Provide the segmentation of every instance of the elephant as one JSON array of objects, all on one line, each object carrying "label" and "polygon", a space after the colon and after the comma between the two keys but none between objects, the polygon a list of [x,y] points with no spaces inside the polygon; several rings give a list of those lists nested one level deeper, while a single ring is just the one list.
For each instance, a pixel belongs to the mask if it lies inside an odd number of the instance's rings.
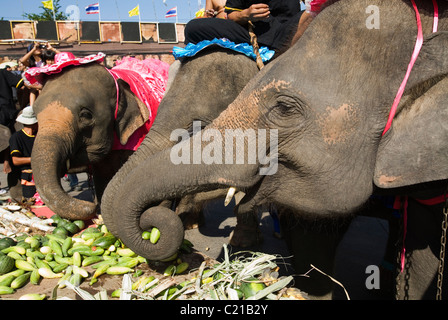
[{"label": "elephant", "polygon": [[[251,207],[265,203],[275,203],[291,213],[281,217],[282,221],[294,221],[284,224],[293,253],[300,244],[300,235],[294,234],[294,227],[304,220],[306,226],[331,229],[339,221],[349,220],[361,210],[371,195],[376,193],[407,194],[432,187],[433,182],[446,185],[448,177],[447,150],[443,143],[447,134],[442,120],[446,118],[448,56],[445,51],[448,44],[448,3],[438,3],[438,31],[433,33],[434,7],[430,1],[416,1],[422,28],[423,45],[409,77],[389,130],[385,131],[392,105],[405,76],[416,42],[416,13],[411,1],[361,0],[332,1],[311,23],[298,42],[251,79],[238,96],[221,114],[197,134],[153,155],[130,172],[121,186],[125,190],[133,188],[132,194],[121,194],[115,201],[117,210],[122,212],[120,237],[126,245],[149,259],[159,255],[157,250],[146,244],[140,237],[141,230],[163,215],[165,224],[169,218],[164,209],[157,206],[162,200],[232,186],[246,192],[239,207]],[[230,132],[241,138],[250,131],[254,133],[241,152],[225,158],[225,141]],[[250,146],[264,138],[266,155],[253,161],[235,162],[238,155],[251,156]],[[434,274],[427,272],[413,298],[424,298],[423,288],[431,284]],[[173,151],[185,150],[185,161],[173,161]],[[294,255],[297,275],[309,271],[300,268],[302,256]],[[372,26],[372,10],[381,18],[379,27]],[[310,294],[328,296],[328,292],[318,293],[322,289],[309,287]],[[209,155],[197,163],[187,161],[196,155]],[[423,268],[428,259],[420,258],[413,262]],[[170,230],[164,235],[175,238],[178,230]],[[173,243],[166,254],[175,252],[177,244]],[[424,214],[416,213],[420,219],[431,222]],[[331,249],[322,260],[333,258]],[[441,224],[441,212],[434,223]],[[145,182],[137,183],[144,174]]]},{"label": "elephant", "polygon": [[[105,186],[133,151],[123,149],[113,150],[116,136],[121,145],[125,145],[132,135],[150,119],[148,107],[132,92],[128,84],[119,78],[116,83],[108,70],[98,63],[90,63],[86,65],[68,68],[60,73],[46,76],[46,82],[41,93],[33,106],[38,119],[39,127],[32,153],[32,168],[37,189],[44,202],[52,211],[65,218],[72,220],[87,220],[97,216],[99,204],[74,198],[63,190],[60,179],[68,171],[76,173],[91,168],[94,182],[97,201],[100,202]],[[117,85],[120,94],[117,93]]]},{"label": "elephant", "polygon": [[[202,50],[193,57],[183,59],[174,63],[171,68],[176,70],[176,75],[169,80],[169,88],[160,104],[158,114],[148,134],[141,145],[120,169],[106,187],[101,205],[101,215],[108,229],[118,237],[121,233],[121,210],[116,210],[120,205],[116,202],[121,195],[130,193],[123,189],[122,183],[128,175],[145,160],[160,151],[172,146],[177,142],[170,138],[174,129],[182,128],[189,132],[193,132],[193,123],[198,120],[204,125],[208,124],[215,118],[232,102],[247,83],[259,70],[255,61],[241,54],[217,46],[213,46]],[[204,203],[209,200],[225,196],[227,189],[218,189],[184,197],[175,203],[176,211],[185,227],[191,228],[201,222],[200,214]],[[172,198],[167,198],[162,202],[165,207],[172,208]],[[160,252],[166,252],[162,240],[157,243]],[[166,226],[162,223],[160,227],[161,233]],[[178,220],[177,227],[183,228]]]}]

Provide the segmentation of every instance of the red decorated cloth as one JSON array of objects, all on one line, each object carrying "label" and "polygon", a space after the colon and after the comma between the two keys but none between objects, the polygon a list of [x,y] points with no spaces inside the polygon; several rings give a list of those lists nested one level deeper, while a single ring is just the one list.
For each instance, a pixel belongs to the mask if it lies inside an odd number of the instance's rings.
[{"label": "red decorated cloth", "polygon": [[[147,106],[150,115],[148,121],[133,134],[125,145],[121,145],[117,136],[115,135],[113,150],[136,150],[143,140],[152,125],[156,116],[159,104],[165,93],[168,75],[169,64],[156,59],[149,59],[141,60],[129,57],[125,57],[113,68],[109,71],[115,80],[120,79],[128,83],[132,92]],[[117,114],[117,109],[115,114]],[[117,107],[118,109],[118,100]]]}]

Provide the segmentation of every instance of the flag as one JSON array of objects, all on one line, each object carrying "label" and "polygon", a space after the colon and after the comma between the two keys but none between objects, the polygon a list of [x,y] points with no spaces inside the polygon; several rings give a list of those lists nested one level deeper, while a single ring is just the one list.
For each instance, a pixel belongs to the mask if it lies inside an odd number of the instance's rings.
[{"label": "flag", "polygon": [[174,17],[178,16],[177,15],[177,6],[172,8],[166,12],[165,18]]},{"label": "flag", "polygon": [[99,3],[95,3],[90,5],[86,7],[85,6],[86,14],[99,14],[100,12]]},{"label": "flag", "polygon": [[129,13],[129,17],[136,16],[136,15],[140,15],[139,9],[139,5],[138,5],[130,11],[127,13]]},{"label": "flag", "polygon": [[54,10],[53,4],[53,0],[49,0],[47,1],[42,1],[42,3],[44,7],[44,8],[52,10]]}]

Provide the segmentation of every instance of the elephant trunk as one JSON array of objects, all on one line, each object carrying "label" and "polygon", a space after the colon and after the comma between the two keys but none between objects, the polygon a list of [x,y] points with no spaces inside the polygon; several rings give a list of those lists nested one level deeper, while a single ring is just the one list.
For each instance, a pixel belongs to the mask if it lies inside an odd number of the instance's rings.
[{"label": "elephant trunk", "polygon": [[101,200],[101,214],[104,222],[110,232],[118,237],[118,229],[116,219],[121,219],[121,210],[117,210],[116,200],[117,194],[121,194],[122,186],[121,181],[124,181],[131,171],[141,163],[142,159],[146,159],[159,150],[167,148],[173,144],[173,142],[164,138],[169,136],[169,134],[159,133],[158,127],[154,125],[151,129],[151,134],[148,135],[142,143],[137,152],[130,156],[128,160],[123,165],[116,173],[113,178],[106,187]]},{"label": "elephant trunk", "polygon": [[[117,196],[114,207],[122,213],[120,219],[119,237],[126,245],[139,254],[151,260],[159,260],[170,256],[176,252],[181,242],[170,241],[165,248],[155,250],[156,246],[141,238],[142,227],[152,223],[146,221],[152,213],[153,207],[165,199],[179,198],[189,194],[193,194],[232,186],[244,190],[253,186],[263,178],[260,172],[263,162],[258,159],[253,160],[251,146],[257,143],[259,137],[255,129],[252,136],[249,130],[240,129],[239,126],[246,125],[255,126],[253,120],[221,123],[218,117],[212,124],[201,131],[199,130],[190,138],[187,132],[179,132],[183,140],[172,147],[155,154],[128,173],[126,178],[121,185],[122,190],[130,190]],[[164,224],[175,225],[175,228],[165,228],[164,232],[161,231],[161,236],[170,239],[183,239],[183,230],[180,218],[173,213],[169,219],[179,221],[175,222],[163,221],[161,228]],[[243,141],[239,148],[237,143],[228,145],[230,132],[233,134],[234,141]],[[227,109],[224,113],[241,114],[240,110],[232,110],[243,105]],[[159,229],[159,225],[151,225]],[[268,153],[273,151],[264,149]]]},{"label": "elephant trunk", "polygon": [[98,209],[96,204],[71,197],[63,189],[61,183],[61,177],[67,171],[66,164],[69,153],[64,146],[68,144],[63,138],[53,135],[47,135],[43,132],[39,132],[34,143],[31,163],[33,170],[33,174],[37,190],[42,199],[53,212],[64,218],[72,220],[87,220],[95,217]]},{"label": "elephant trunk", "polygon": [[[254,181],[246,180],[247,185],[243,185],[230,177],[228,173],[229,165],[214,165],[174,164],[170,156],[171,149],[167,149],[151,157],[151,160],[143,164],[136,170],[131,171],[121,188],[132,191],[119,197],[115,203],[120,205],[118,209],[122,214],[120,218],[120,227],[118,231],[119,236],[123,243],[137,253],[151,260],[162,260],[174,254],[179,248],[182,242],[184,232],[182,220],[171,210],[156,205],[165,199],[182,197],[188,194],[201,192],[238,184],[242,188],[254,184]],[[141,232],[149,229],[149,227],[157,227],[161,233],[160,241],[155,245],[141,238]],[[247,171],[254,171],[248,168]]]}]

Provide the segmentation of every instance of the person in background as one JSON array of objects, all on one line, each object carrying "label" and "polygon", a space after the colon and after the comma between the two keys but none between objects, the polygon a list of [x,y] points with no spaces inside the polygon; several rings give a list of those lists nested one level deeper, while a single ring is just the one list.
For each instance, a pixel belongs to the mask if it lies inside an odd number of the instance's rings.
[{"label": "person in background", "polygon": [[44,62],[45,60],[45,65],[49,65],[54,64],[54,61],[56,53],[55,51],[47,50],[45,50],[42,55]]},{"label": "person in background", "polygon": [[0,69],[0,124],[8,127],[11,131],[11,133],[15,131],[14,126],[14,120],[16,117],[18,112],[15,106],[13,95],[12,87],[16,87],[19,83],[22,77],[6,69]]},{"label": "person in background", "polygon": [[31,106],[29,106],[24,108],[21,114],[17,117],[16,121],[22,124],[25,127],[21,130],[14,133],[11,137],[9,142],[10,148],[10,153],[13,165],[17,167],[21,172],[21,176],[22,194],[25,199],[33,198],[36,192],[36,188],[34,183],[31,165],[31,156],[36,134],[38,131],[38,123],[37,118]]},{"label": "person in background", "polygon": [[306,1],[301,1],[305,3],[306,10],[305,11],[302,15],[299,21],[299,24],[296,32],[292,40],[292,45],[296,43],[297,41],[303,34],[313,20],[322,9],[324,5],[328,0],[304,0]]},{"label": "person in background", "polygon": [[202,9],[196,13],[196,17],[199,18],[220,18],[225,19],[227,18],[227,14],[225,12],[225,8],[226,0],[206,0],[206,4],[204,9]]},{"label": "person in background", "polygon": [[[55,54],[59,53],[58,49],[53,48],[50,43],[35,43],[28,46],[26,54],[18,60],[27,68],[36,67],[43,67],[46,63],[45,58],[47,54],[46,52],[52,52]],[[26,87],[30,89],[30,95],[29,104],[31,107],[38,96],[40,91],[43,88],[40,86],[36,86],[32,85],[26,81],[24,81]]]}]

